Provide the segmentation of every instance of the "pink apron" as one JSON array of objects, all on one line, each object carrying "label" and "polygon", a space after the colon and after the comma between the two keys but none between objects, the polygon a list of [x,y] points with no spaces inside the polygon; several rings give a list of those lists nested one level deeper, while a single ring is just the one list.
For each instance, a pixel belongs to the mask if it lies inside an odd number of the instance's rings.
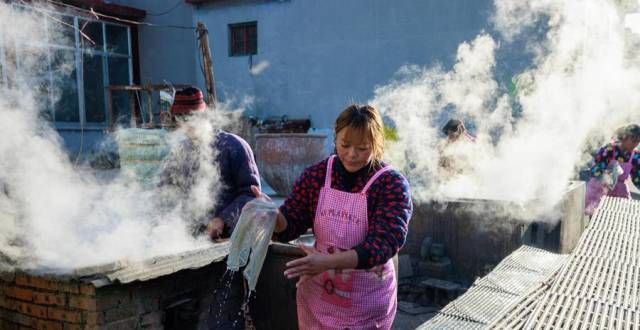
[{"label": "pink apron", "polygon": [[618,179],[616,184],[612,190],[608,191],[600,181],[595,178],[591,178],[587,184],[585,211],[587,215],[592,215],[604,195],[613,197],[630,198],[630,192],[625,182],[630,175],[632,166],[633,152],[628,162],[622,163],[620,164],[624,172],[618,176]]},{"label": "pink apron", "polygon": [[[391,258],[385,264],[369,270],[352,269],[324,271],[297,287],[297,310],[300,329],[390,329],[396,313],[396,298],[397,290],[396,275]],[[390,169],[390,165],[376,172],[360,193],[345,192],[330,188],[332,168],[335,155],[329,158],[326,172],[325,183],[321,189],[314,222],[314,233],[316,237],[316,249],[322,253],[331,253],[350,249],[362,242],[367,234],[368,224],[366,192],[379,176]]]}]

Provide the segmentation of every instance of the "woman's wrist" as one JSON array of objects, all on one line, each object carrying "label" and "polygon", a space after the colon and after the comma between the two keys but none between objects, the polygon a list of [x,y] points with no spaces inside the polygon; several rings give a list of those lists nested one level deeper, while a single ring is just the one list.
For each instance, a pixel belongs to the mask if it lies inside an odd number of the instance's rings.
[{"label": "woman's wrist", "polygon": [[287,225],[287,221],[285,217],[278,211],[278,214],[276,218],[276,222],[274,230],[275,233],[280,233],[284,231],[286,229]]},{"label": "woman's wrist", "polygon": [[326,254],[327,258],[325,265],[326,264],[327,269],[352,269],[357,267],[358,261],[358,256],[356,250],[350,249],[352,250],[343,251],[332,254]]}]

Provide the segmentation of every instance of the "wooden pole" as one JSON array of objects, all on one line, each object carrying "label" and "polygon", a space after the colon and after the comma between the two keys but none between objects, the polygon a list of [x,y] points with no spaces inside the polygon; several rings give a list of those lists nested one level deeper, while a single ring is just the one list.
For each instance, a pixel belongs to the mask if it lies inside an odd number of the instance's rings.
[{"label": "wooden pole", "polygon": [[153,111],[152,106],[152,88],[150,84],[148,84],[145,88],[146,93],[145,94],[147,97],[147,108],[149,121],[146,126],[150,128],[154,127]]},{"label": "wooden pole", "polygon": [[212,106],[215,106],[216,101],[215,84],[212,59],[208,41],[208,32],[203,22],[198,22],[196,32],[197,30],[198,37],[197,37],[201,54],[203,61],[204,78],[205,80],[207,95],[207,103]]}]

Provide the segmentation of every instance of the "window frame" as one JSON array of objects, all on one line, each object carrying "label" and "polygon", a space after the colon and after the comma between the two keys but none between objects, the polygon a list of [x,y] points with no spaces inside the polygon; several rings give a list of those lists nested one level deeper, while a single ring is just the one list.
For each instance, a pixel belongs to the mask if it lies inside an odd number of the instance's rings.
[{"label": "window frame", "polygon": [[[56,101],[52,91],[48,91],[48,108],[51,112],[50,121],[55,129],[62,130],[75,130],[79,129],[96,130],[102,130],[108,127],[112,119],[107,103],[109,80],[109,58],[127,59],[128,70],[128,85],[133,84],[133,68],[132,29],[129,25],[95,19],[67,13],[55,12],[41,8],[34,9],[30,6],[18,4],[13,4],[14,7],[30,10],[45,11],[55,17],[71,17],[73,25],[73,46],[56,43],[49,38],[52,20],[48,18],[44,20],[44,31],[46,38],[46,42],[26,42],[13,45],[17,51],[30,47],[46,48],[47,66],[47,76],[42,80],[50,84],[54,84],[53,53],[60,50],[73,51],[74,59],[75,78],[69,75],[68,79],[74,79],[77,87],[78,122],[64,122],[56,120]],[[85,100],[84,59],[85,55],[100,57],[102,66],[103,105],[104,122],[87,122],[88,109]],[[79,23],[86,21],[100,24],[103,42],[101,49],[83,48],[81,44],[81,36],[79,30]],[[108,46],[107,28],[110,25],[126,28],[126,53],[111,51]],[[3,40],[0,40],[0,84],[8,84],[8,78],[3,70],[3,66],[7,66]],[[21,69],[22,63],[18,57],[15,64],[18,73]]]},{"label": "window frame", "polygon": [[[258,54],[258,24],[257,20],[253,20],[255,21],[250,21],[235,23],[228,24],[228,43],[229,57],[240,57],[256,55]],[[234,52],[235,48],[235,29],[243,29],[243,52]],[[255,28],[255,46],[252,52],[248,51],[250,39],[248,33],[248,28],[253,27]]]}]

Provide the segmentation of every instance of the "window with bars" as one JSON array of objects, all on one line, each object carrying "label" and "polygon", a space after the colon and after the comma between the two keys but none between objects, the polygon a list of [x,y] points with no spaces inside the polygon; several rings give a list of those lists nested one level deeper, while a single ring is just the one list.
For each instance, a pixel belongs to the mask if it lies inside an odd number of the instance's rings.
[{"label": "window with bars", "polygon": [[[48,12],[43,18],[43,32],[37,34],[45,39],[31,40],[5,46],[0,39],[0,84],[10,84],[12,79],[17,79],[36,87],[38,97],[42,106],[41,116],[55,123],[55,128],[68,128],[87,127],[104,128],[108,122],[106,97],[106,85],[127,85],[132,83],[132,60],[130,27],[109,22],[98,21],[88,18],[52,12]],[[129,115],[129,102],[126,95],[114,95],[114,109],[120,109],[114,115],[116,121]],[[37,49],[39,53],[47,53],[46,59],[38,68],[37,72],[24,72],[33,70],[33,63],[25,63],[31,49]],[[15,5],[19,10],[33,11],[29,6]],[[38,7],[37,12],[44,11]],[[6,72],[16,73],[11,75]]]},{"label": "window with bars", "polygon": [[244,56],[257,54],[257,22],[253,21],[254,22],[247,22],[231,24],[229,26],[229,56]]}]

